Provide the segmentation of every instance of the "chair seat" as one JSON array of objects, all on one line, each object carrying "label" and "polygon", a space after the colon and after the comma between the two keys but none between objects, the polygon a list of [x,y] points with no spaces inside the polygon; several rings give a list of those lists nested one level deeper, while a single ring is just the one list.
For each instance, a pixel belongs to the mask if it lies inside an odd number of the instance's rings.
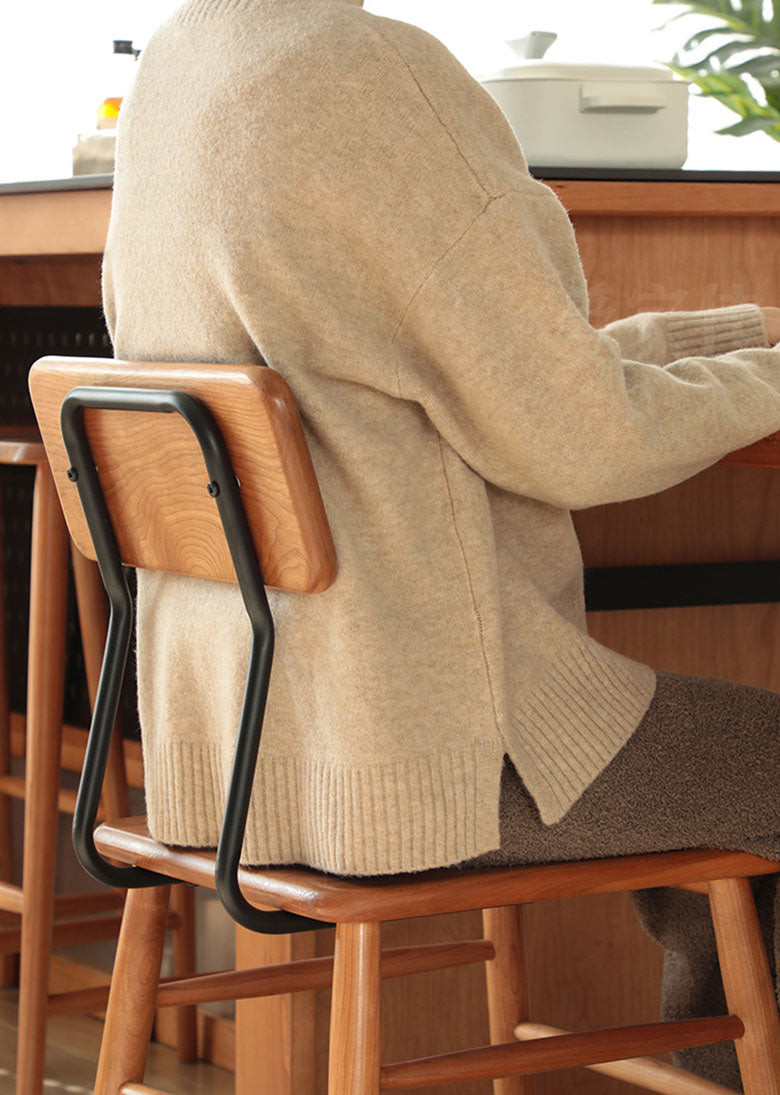
[{"label": "chair seat", "polygon": [[[749,877],[780,872],[780,863],[745,853],[717,850],[692,850],[536,866],[466,870],[442,869],[417,874],[363,878],[341,878],[306,868],[241,868],[239,880],[247,900],[256,905],[277,908],[328,922],[355,922],[378,921],[526,903],[557,898],[710,881],[726,877]],[[172,847],[152,839],[143,816],[102,824],[95,832],[96,848],[109,859],[146,868],[178,880],[215,889],[215,851]]]}]

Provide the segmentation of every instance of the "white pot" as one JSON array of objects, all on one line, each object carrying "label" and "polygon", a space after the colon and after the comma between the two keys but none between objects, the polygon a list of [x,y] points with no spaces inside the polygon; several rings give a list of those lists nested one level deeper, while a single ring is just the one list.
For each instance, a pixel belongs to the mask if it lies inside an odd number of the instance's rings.
[{"label": "white pot", "polygon": [[502,108],[532,166],[658,168],[681,168],[687,156],[687,119],[688,85],[663,68],[561,63],[532,60],[490,76],[480,81]]}]

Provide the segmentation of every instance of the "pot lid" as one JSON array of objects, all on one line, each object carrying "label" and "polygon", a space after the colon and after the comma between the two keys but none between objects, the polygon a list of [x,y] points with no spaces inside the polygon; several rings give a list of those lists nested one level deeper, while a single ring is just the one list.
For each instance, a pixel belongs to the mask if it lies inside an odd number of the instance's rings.
[{"label": "pot lid", "polygon": [[663,67],[650,65],[644,66],[636,66],[537,60],[527,60],[513,67],[503,69],[480,78],[482,83],[504,80],[612,80],[625,82],[633,81],[673,82],[677,79],[672,71]]}]

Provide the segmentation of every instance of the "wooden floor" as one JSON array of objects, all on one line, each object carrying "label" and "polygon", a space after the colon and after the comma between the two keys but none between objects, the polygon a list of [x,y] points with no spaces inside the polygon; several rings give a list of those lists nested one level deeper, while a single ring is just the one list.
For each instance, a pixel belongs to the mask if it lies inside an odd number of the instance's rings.
[{"label": "wooden floor", "polygon": [[[50,1019],[47,1046],[46,1078],[44,1082],[45,1095],[92,1095],[102,1028],[98,1020],[84,1016],[58,1016]],[[232,1073],[204,1063],[182,1065],[177,1062],[175,1052],[162,1046],[152,1044],[145,1081],[149,1085],[159,1087],[173,1095],[232,1095],[234,1086]],[[15,1083],[14,1065],[16,1052],[16,1006],[17,994],[15,989],[0,989],[0,1095],[14,1095]]]}]

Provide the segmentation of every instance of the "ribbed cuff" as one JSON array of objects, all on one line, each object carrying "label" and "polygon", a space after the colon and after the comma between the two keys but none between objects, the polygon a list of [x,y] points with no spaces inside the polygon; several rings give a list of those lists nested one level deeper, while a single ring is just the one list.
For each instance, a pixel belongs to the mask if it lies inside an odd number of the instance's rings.
[{"label": "ribbed cuff", "polygon": [[[302,863],[332,873],[344,875],[396,874],[454,864],[500,846],[498,809],[503,753],[500,742],[487,742],[459,753],[400,758],[397,763],[362,767],[294,757],[261,757],[254,787],[242,862],[257,865]],[[232,756],[215,746],[181,741],[145,747],[144,760],[149,828],[155,839],[167,844],[195,847],[214,847],[217,843]]]},{"label": "ribbed cuff", "polygon": [[670,360],[696,356],[714,356],[742,348],[759,347],[768,348],[769,342],[762,313],[757,305],[747,304],[703,311],[670,313],[664,317],[665,321]]},{"label": "ribbed cuff", "polygon": [[512,722],[506,733],[509,754],[537,805],[543,822],[551,825],[562,818],[626,743],[642,719],[655,693],[656,677],[653,669],[624,657],[583,636],[582,641],[554,663],[543,679],[520,706],[514,709]]}]

